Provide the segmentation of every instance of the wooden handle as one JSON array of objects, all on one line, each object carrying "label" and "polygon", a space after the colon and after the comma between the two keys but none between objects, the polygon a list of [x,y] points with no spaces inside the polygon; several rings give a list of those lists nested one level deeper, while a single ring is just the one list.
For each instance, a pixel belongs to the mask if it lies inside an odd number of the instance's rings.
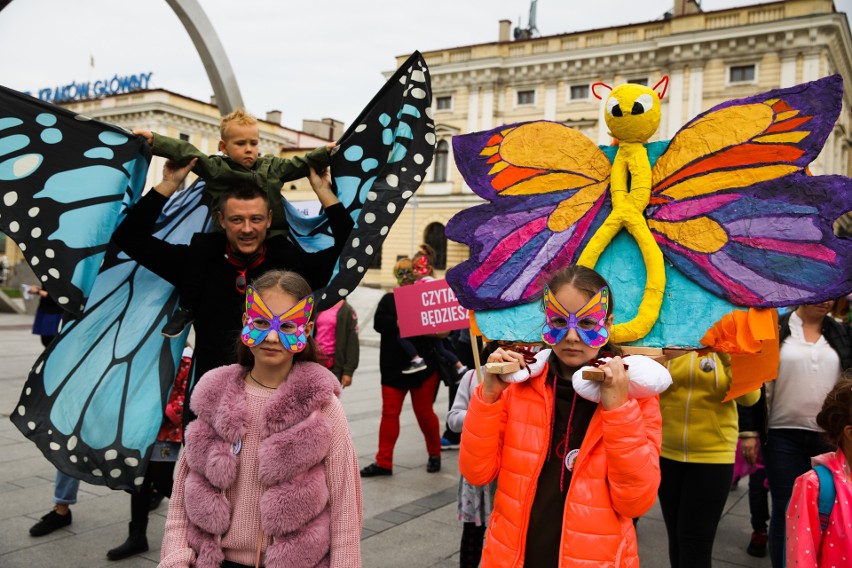
[{"label": "wooden handle", "polygon": [[[478,348],[478,343],[472,326],[469,331],[471,346],[475,367],[475,375],[477,379],[477,384],[481,384],[483,382],[484,378],[481,368],[480,356]],[[470,312],[470,317],[473,318],[473,312]]]},{"label": "wooden handle", "polygon": [[582,378],[586,380],[591,380],[601,382],[605,380],[606,376],[603,370],[596,368],[592,368],[590,369],[584,369],[582,373]]},{"label": "wooden handle", "polygon": [[636,346],[623,346],[622,349],[625,355],[643,355],[652,359],[662,364],[669,360],[687,354],[694,349],[670,348],[655,348]]},{"label": "wooden handle", "polygon": [[485,365],[487,372],[493,374],[508,374],[516,372],[520,370],[520,364],[515,361],[506,361],[502,362],[490,362]]}]

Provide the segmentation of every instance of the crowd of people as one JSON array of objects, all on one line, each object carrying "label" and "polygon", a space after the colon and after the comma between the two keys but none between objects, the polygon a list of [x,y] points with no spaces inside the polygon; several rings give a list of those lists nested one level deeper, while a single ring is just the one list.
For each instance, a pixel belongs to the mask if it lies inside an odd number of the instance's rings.
[{"label": "crowd of people", "polygon": [[[662,364],[642,355],[627,355],[610,338],[617,289],[589,267],[567,266],[550,277],[543,295],[542,339],[549,349],[535,356],[507,345],[485,344],[480,357],[490,363],[516,363],[520,370],[500,375],[473,368],[472,345],[441,334],[403,339],[392,291],[380,298],[372,326],[380,334],[381,418],[376,459],[360,469],[340,397],[359,365],[358,316],[347,301],[315,314],[313,293],[327,282],[353,223],[331,190],[327,147],[290,161],[257,158],[257,121],[241,111],[222,119],[222,155],[212,160],[185,144],[140,130],[155,152],[168,157],[161,182],[128,212],[113,238],[127,255],[176,286],[186,320],[195,322],[195,344],[181,362],[143,484],[132,496],[128,540],[106,554],[113,561],[147,550],[147,513],[168,496],[169,508],[161,552],[161,567],[361,566],[360,541],[363,524],[361,478],[392,476],[403,402],[408,394],[425,443],[425,471],[441,471],[443,450],[459,444],[460,566],[639,566],[636,522],[659,499],[666,527],[671,567],[710,567],[713,543],[739,457],[754,466],[762,458],[772,502],[771,519],[755,522],[749,552],[758,555],[769,549],[773,567],[841,565],[852,551],[849,460],[852,443],[852,333],[831,302],[797,307],[780,318],[780,365],[777,380],[734,401],[723,401],[732,381],[731,363],[725,354],[694,352]],[[168,244],[153,235],[158,214],[192,169],[206,179],[218,228],[183,245]],[[307,253],[292,242],[280,205],[281,182],[307,176],[329,220],[336,246],[319,253]],[[76,480],[58,471],[55,508],[30,529],[33,536],[45,535],[72,522],[69,506],[76,500]],[[433,277],[431,251],[426,247],[394,265],[399,286],[414,286]],[[50,342],[60,323],[45,301],[33,331]],[[442,381],[451,393],[444,433],[433,405]],[[599,381],[583,378],[590,366],[599,369]],[[254,176],[261,162],[267,179]]]}]

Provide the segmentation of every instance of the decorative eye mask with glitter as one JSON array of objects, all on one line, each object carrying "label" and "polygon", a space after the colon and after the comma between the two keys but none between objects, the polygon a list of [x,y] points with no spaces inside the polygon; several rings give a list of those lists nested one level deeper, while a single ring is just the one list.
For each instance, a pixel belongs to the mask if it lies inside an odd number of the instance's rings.
[{"label": "decorative eye mask with glitter", "polygon": [[401,269],[397,270],[395,274],[398,284],[402,285],[407,284],[412,284],[415,280],[414,272],[410,269]]},{"label": "decorative eye mask with glitter", "polygon": [[252,286],[248,286],[246,294],[246,311],[247,321],[241,333],[241,341],[250,348],[261,344],[270,332],[277,331],[281,342],[285,349],[293,353],[298,353],[304,350],[307,345],[307,336],[305,329],[310,320],[314,303],[313,295],[309,295],[300,300],[297,304],[282,314],[272,314],[260,295]]},{"label": "decorative eye mask with glitter", "polygon": [[430,265],[428,257],[424,255],[419,257],[412,262],[412,268],[413,272],[421,276],[427,276],[431,273],[432,269]]},{"label": "decorative eye mask with glitter", "polygon": [[601,347],[607,342],[609,335],[605,327],[610,293],[608,287],[603,287],[576,313],[569,312],[559,304],[550,288],[545,286],[543,299],[546,322],[542,329],[542,338],[548,345],[555,345],[561,341],[572,328],[576,330],[581,340],[590,347]]}]

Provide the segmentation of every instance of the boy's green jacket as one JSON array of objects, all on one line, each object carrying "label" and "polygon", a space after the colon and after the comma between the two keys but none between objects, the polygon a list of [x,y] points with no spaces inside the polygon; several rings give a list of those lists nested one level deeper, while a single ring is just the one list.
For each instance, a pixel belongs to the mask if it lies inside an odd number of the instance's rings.
[{"label": "boy's green jacket", "polygon": [[207,182],[205,191],[210,198],[211,207],[216,208],[222,192],[239,182],[249,182],[263,189],[269,197],[273,218],[269,235],[287,231],[287,223],[282,202],[281,189],[285,182],[307,177],[310,168],[320,171],[329,166],[329,155],[325,147],[318,148],[304,155],[290,158],[281,158],[271,155],[260,156],[251,170],[224,155],[205,155],[187,141],[179,140],[153,133],[153,154],[167,158],[179,164],[185,164],[194,158],[199,159],[192,171]]}]

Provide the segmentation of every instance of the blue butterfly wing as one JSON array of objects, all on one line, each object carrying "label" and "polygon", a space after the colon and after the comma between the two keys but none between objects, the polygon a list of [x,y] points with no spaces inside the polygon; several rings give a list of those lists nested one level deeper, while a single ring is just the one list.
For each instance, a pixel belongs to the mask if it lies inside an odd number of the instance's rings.
[{"label": "blue butterfly wing", "polygon": [[[160,335],[161,329],[178,305],[178,294],[171,285],[110,246],[83,315],[64,327],[57,338],[35,362],[11,420],[21,432],[32,440],[56,467],[78,479],[115,488],[132,488],[141,484],[151,449],[163,419],[163,410],[176,373],[187,333],[173,340]],[[189,188],[175,195],[164,208],[155,228],[155,235],[171,243],[187,244],[193,234],[209,227],[208,210],[201,200],[204,182],[198,181]]]},{"label": "blue butterfly wing", "polygon": [[150,158],[150,150],[144,140],[117,127],[99,122],[0,86],[0,229],[19,245],[41,284],[64,309],[78,315],[82,313],[107,249],[107,244],[125,209],[141,195]]},{"label": "blue butterfly wing", "polygon": [[429,71],[421,54],[416,52],[406,60],[367,106],[340,140],[338,148],[331,158],[331,169],[336,193],[354,222],[354,227],[342,250],[328,285],[317,293],[319,311],[332,306],[354,289],[362,279],[403,208],[422,182],[433,157],[436,139],[434,123],[430,115],[431,87]]},{"label": "blue butterfly wing", "polygon": [[306,216],[295,206],[286,199],[282,199],[290,233],[290,237],[306,252],[316,252],[329,249],[334,245],[334,239],[330,230],[327,217],[323,214],[312,216]]}]

